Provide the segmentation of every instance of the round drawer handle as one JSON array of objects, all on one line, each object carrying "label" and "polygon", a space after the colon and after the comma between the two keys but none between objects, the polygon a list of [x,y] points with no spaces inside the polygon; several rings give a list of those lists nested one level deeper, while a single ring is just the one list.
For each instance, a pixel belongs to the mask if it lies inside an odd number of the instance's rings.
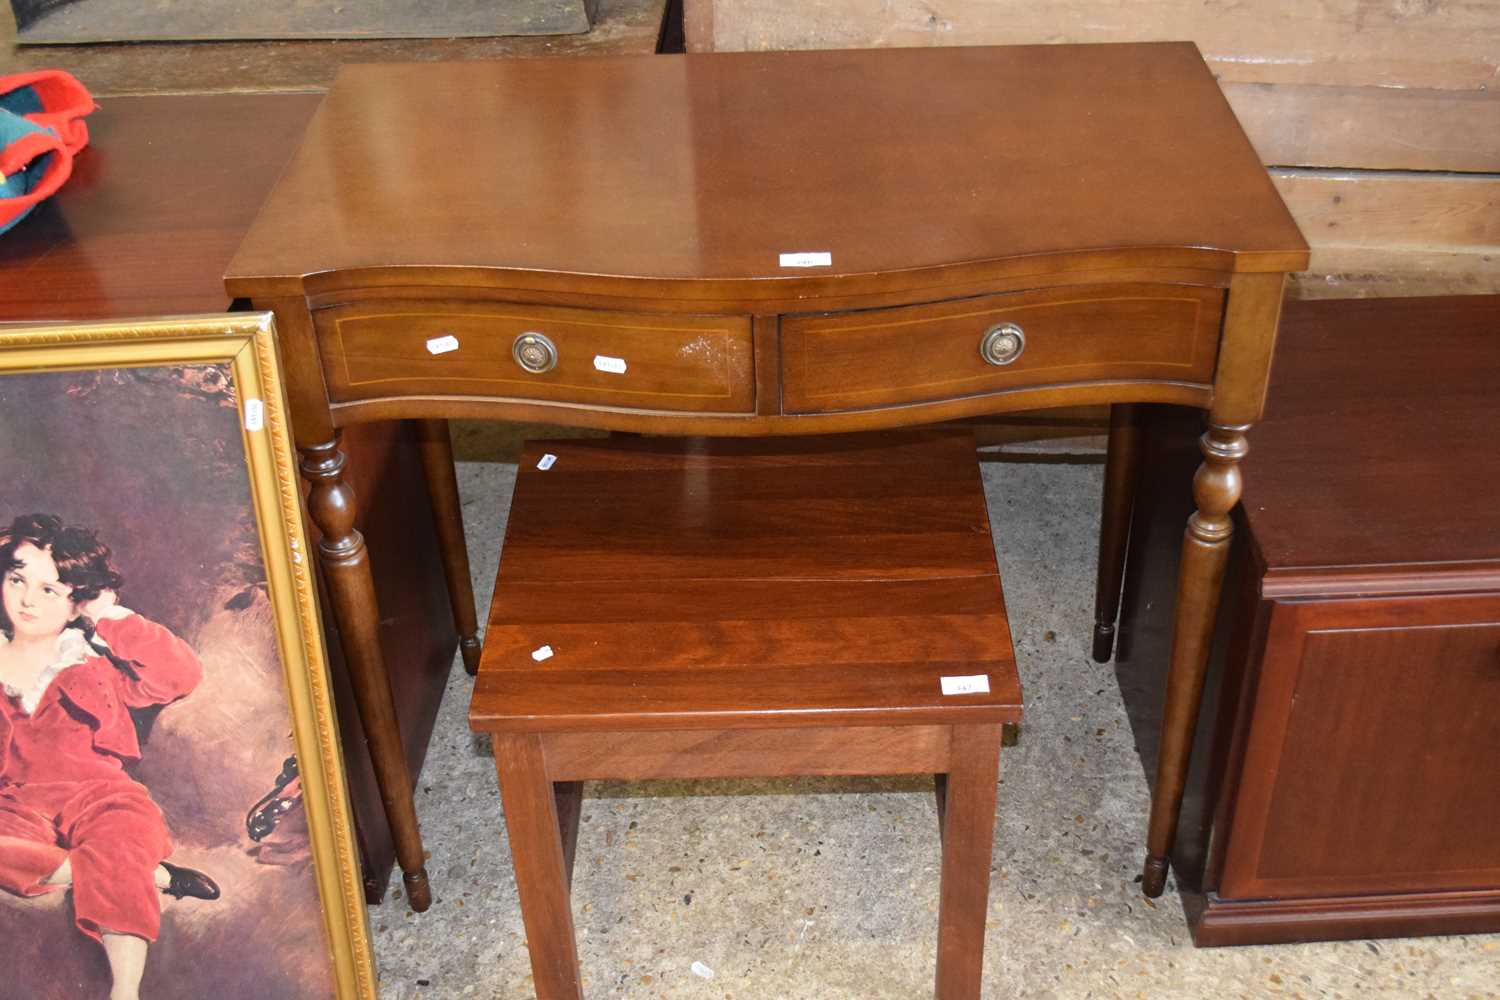
[{"label": "round drawer handle", "polygon": [[548,337],[538,332],[528,331],[518,336],[514,342],[512,350],[513,358],[520,367],[529,372],[539,374],[549,371],[556,366],[558,358],[557,349]]},{"label": "round drawer handle", "polygon": [[980,353],[986,362],[999,366],[1007,365],[1015,361],[1023,352],[1025,345],[1025,337],[1022,328],[1016,324],[1007,322],[993,326],[986,331],[980,345]]}]

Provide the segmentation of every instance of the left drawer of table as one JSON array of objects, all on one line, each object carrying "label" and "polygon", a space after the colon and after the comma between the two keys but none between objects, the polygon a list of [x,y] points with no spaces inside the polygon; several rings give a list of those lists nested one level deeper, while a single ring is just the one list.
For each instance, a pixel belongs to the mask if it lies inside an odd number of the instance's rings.
[{"label": "left drawer of table", "polygon": [[636,313],[495,302],[384,299],[325,307],[315,312],[315,324],[331,400],[341,402],[412,396],[452,396],[536,400],[632,409],[728,413],[750,413],[754,406],[752,333],[748,316]]}]

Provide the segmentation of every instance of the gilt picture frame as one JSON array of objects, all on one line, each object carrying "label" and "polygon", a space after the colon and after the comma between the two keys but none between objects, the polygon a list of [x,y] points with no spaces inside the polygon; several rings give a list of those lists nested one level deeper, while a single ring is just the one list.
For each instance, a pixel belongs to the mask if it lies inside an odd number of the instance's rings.
[{"label": "gilt picture frame", "polygon": [[39,1000],[83,996],[373,1000],[376,993],[370,938],[346,782],[271,314],[242,313],[102,323],[0,326],[0,567],[5,587],[0,626],[0,932],[8,939],[10,985]]}]

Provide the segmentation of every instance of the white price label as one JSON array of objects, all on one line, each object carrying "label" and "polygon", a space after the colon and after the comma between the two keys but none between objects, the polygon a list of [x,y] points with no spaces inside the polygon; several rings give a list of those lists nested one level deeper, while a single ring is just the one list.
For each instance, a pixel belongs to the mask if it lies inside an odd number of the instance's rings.
[{"label": "white price label", "polygon": [[596,370],[603,372],[618,374],[624,374],[627,370],[627,362],[622,358],[600,355],[596,355],[593,360],[593,364]]},{"label": "white price label", "polygon": [[426,348],[433,356],[457,350],[460,346],[457,338],[450,334],[426,340]]},{"label": "white price label", "polygon": [[531,652],[531,656],[534,661],[541,662],[553,657],[554,653],[550,645],[544,645]]},{"label": "white price label", "polygon": [[244,426],[246,431],[253,432],[260,431],[264,425],[264,405],[262,400],[258,398],[246,398],[244,412]]},{"label": "white price label", "polygon": [[545,453],[537,463],[536,468],[542,471],[549,470],[557,462],[557,455],[550,453]]},{"label": "white price label", "polygon": [[988,675],[968,675],[966,676],[943,676],[940,681],[942,693],[946,696],[966,694],[989,693],[990,689]]},{"label": "white price label", "polygon": [[831,266],[831,252],[795,252],[779,254],[779,262],[781,267],[822,267]]}]

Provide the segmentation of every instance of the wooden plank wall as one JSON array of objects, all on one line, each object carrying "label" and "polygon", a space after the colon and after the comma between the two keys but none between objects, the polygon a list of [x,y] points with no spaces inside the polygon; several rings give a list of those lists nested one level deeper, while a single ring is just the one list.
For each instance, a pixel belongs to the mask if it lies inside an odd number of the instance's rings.
[{"label": "wooden plank wall", "polygon": [[1199,45],[1313,248],[1311,270],[1294,280],[1294,293],[1308,298],[1500,292],[1500,3],[1472,0],[1158,0],[1148,3],[1104,0],[684,0],[688,51],[1121,41],[1191,39]]}]

